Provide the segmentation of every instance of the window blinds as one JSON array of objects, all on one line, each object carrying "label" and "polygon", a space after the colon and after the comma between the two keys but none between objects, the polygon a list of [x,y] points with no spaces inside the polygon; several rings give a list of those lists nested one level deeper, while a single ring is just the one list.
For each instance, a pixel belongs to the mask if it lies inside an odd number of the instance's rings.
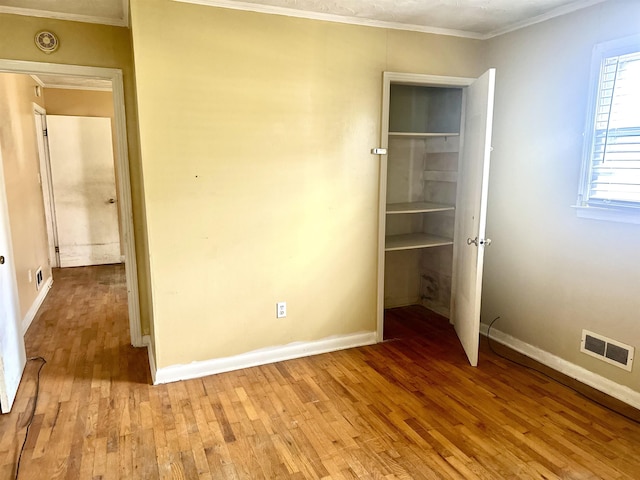
[{"label": "window blinds", "polygon": [[595,128],[591,153],[591,172],[588,205],[604,205],[640,208],[640,51],[628,54],[605,58],[602,63],[597,98]]}]

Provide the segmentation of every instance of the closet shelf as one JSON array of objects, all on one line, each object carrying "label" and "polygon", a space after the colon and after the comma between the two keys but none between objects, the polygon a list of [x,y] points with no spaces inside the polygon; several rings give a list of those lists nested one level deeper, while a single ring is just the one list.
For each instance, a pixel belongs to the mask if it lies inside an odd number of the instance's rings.
[{"label": "closet shelf", "polygon": [[455,205],[450,205],[428,202],[412,202],[408,203],[399,203],[387,204],[386,209],[387,215],[392,214],[400,214],[423,213],[447,211],[451,211],[455,209]]},{"label": "closet shelf", "polygon": [[412,234],[393,235],[385,237],[385,251],[389,251],[406,250],[441,246],[453,244],[453,240],[448,238],[422,233],[410,233]]},{"label": "closet shelf", "polygon": [[416,132],[390,132],[387,134],[391,137],[396,137],[419,138],[442,137],[448,137],[457,136],[461,135],[457,132],[438,133]]},{"label": "closet shelf", "polygon": [[425,181],[448,182],[452,183],[456,183],[458,179],[458,173],[455,171],[445,171],[425,170],[422,175],[422,179]]}]

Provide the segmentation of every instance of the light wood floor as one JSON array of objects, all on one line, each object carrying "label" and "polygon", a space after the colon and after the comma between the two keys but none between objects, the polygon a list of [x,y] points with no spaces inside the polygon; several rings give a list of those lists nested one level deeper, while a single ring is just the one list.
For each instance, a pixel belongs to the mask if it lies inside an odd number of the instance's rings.
[{"label": "light wood floor", "polygon": [[[45,356],[39,401],[20,469],[20,479],[313,479],[528,479],[640,479],[640,429],[639,425],[593,403],[545,377],[514,365],[483,349],[479,368],[469,367],[448,323],[418,307],[392,310],[387,315],[388,336],[397,339],[374,346],[348,350],[160,386],[151,386],[146,351],[129,347],[125,282],[122,268],[111,266],[56,270],[54,287],[26,336],[28,356]],[[0,418],[0,479],[11,479],[33,401],[37,361],[28,364],[13,412]]]}]

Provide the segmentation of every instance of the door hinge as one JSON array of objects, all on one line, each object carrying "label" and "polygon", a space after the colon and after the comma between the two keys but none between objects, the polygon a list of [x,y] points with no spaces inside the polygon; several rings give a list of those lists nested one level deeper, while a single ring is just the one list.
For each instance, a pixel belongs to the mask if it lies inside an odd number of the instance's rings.
[{"label": "door hinge", "polygon": [[43,136],[46,137],[48,136],[48,131],[49,130],[45,129],[43,131]]},{"label": "door hinge", "polygon": [[60,246],[55,246],[55,253],[59,253],[60,252],[59,247]]}]

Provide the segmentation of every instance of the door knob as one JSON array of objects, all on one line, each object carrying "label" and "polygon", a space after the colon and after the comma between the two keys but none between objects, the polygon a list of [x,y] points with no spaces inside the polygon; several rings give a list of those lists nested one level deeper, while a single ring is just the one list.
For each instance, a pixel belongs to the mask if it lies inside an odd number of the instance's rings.
[{"label": "door knob", "polygon": [[108,201],[109,204],[113,204],[117,201],[113,198],[110,198]]},{"label": "door knob", "polygon": [[5,258],[4,256],[0,256],[0,265],[4,264],[5,262]]},{"label": "door knob", "polygon": [[486,239],[478,239],[478,237],[473,238],[475,239],[468,238],[467,241],[467,245],[471,245],[473,244],[477,246],[487,246],[491,245],[492,240],[488,238]]}]

